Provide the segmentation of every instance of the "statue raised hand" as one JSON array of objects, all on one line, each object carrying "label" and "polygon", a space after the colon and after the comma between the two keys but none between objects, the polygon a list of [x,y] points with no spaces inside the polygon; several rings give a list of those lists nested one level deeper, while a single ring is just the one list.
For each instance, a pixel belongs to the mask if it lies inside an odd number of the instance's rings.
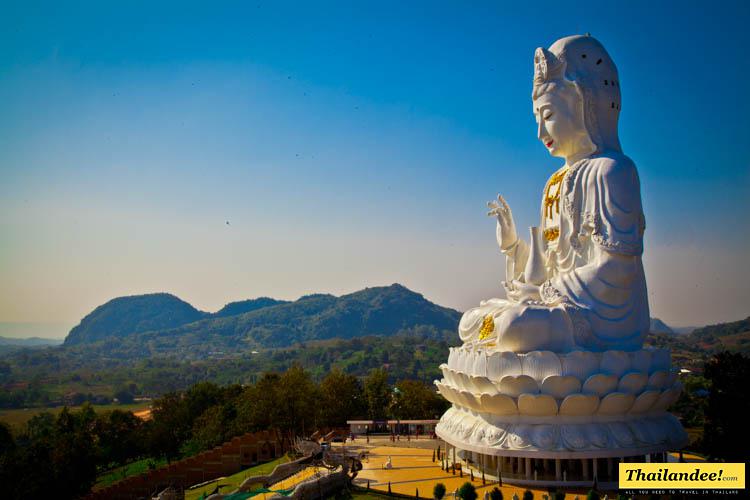
[{"label": "statue raised hand", "polygon": [[487,203],[489,210],[487,215],[496,217],[497,221],[497,227],[496,231],[497,241],[502,251],[507,251],[514,247],[518,242],[518,238],[512,212],[508,204],[502,196],[498,193],[496,201],[494,200]]}]

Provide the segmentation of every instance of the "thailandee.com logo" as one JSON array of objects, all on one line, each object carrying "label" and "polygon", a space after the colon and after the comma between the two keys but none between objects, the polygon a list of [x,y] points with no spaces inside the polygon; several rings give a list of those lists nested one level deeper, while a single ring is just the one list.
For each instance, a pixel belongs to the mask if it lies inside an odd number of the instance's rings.
[{"label": "thailandee.com logo", "polygon": [[619,489],[626,489],[730,489],[737,490],[745,488],[745,463],[619,463]]}]

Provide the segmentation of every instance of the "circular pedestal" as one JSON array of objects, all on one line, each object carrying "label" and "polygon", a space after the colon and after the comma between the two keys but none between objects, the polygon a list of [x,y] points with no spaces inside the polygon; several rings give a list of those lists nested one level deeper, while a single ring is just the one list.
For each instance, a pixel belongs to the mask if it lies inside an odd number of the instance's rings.
[{"label": "circular pedestal", "polygon": [[445,378],[435,382],[440,393],[453,404],[436,427],[436,434],[455,449],[456,458],[488,475],[494,472],[510,482],[521,484],[564,484],[570,486],[590,485],[595,477],[598,482],[616,481],[617,462],[623,459],[631,461],[664,461],[667,451],[680,448],[687,443],[687,436],[679,421],[665,410],[679,397],[681,386],[670,366],[669,352],[664,350],[644,350],[633,352],[612,351],[593,353],[580,351],[564,354],[542,351],[520,354],[488,351],[463,347],[451,349],[448,365],[440,365]]}]

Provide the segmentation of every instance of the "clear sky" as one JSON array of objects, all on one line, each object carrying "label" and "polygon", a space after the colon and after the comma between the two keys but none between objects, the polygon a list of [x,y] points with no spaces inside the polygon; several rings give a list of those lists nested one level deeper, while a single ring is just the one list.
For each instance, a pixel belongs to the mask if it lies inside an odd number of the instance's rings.
[{"label": "clear sky", "polygon": [[750,314],[750,273],[747,263],[750,234],[750,106],[747,96],[750,9],[747,2],[661,2],[642,2],[423,2],[177,2],[3,3],[0,30],[0,322],[74,324],[96,306],[116,296],[159,291],[172,292],[202,310],[215,311],[228,301],[261,296],[293,299],[311,292],[347,293],[366,287],[399,282],[438,303],[464,310],[484,298],[500,295],[505,266],[494,241],[494,222],[486,216],[485,202],[500,192],[509,200],[522,236],[537,220],[543,182],[560,165],[537,140],[530,100],[533,50],[566,35],[589,32],[606,46],[619,68],[623,100],[620,128],[623,148],[639,167],[647,223],[645,261],[652,314],[673,325],[695,325],[740,319]]}]

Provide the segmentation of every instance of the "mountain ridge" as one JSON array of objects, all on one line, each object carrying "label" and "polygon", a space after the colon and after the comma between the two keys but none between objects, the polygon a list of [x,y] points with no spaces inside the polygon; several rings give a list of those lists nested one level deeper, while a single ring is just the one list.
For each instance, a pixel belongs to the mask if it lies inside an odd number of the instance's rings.
[{"label": "mountain ridge", "polygon": [[[239,344],[263,347],[277,347],[305,341],[333,338],[350,338],[369,335],[391,336],[409,329],[419,328],[433,336],[439,336],[439,332],[456,329],[460,316],[460,312],[431,303],[422,295],[398,284],[388,286],[370,287],[337,297],[329,294],[310,294],[290,302],[264,297],[229,303],[216,313],[202,312],[172,294],[150,294],[113,299],[95,309],[73,328],[65,341],[65,345],[85,344],[106,339],[123,339],[137,336],[143,342],[153,341],[167,349],[169,342],[191,344],[217,340],[226,347],[230,338]],[[166,312],[159,310],[160,305],[167,308]]]}]

